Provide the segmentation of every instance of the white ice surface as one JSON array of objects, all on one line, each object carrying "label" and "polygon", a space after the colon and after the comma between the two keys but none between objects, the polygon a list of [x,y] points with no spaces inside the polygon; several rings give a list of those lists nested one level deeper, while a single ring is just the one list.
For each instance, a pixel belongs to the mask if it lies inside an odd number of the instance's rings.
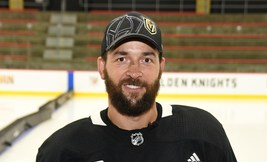
[{"label": "white ice surface", "polygon": [[[180,104],[199,107],[208,111],[214,115],[223,125],[239,162],[249,162],[264,161],[267,150],[267,100],[239,100],[191,99],[160,99],[159,102],[166,104]],[[98,111],[107,107],[107,100],[102,98],[73,98],[54,113],[51,119],[39,125],[28,131],[17,139],[15,143],[0,155],[0,162],[35,162],[35,158],[39,147],[45,139],[58,129],[75,120],[86,117],[93,113],[97,113]],[[9,121],[13,121],[14,117],[19,117],[37,110],[39,105],[49,98],[35,97],[31,99],[26,98],[22,99],[17,98],[15,103],[12,96],[9,100],[7,96],[4,103],[1,95],[0,104],[0,112],[2,117],[0,119],[0,129]]]}]

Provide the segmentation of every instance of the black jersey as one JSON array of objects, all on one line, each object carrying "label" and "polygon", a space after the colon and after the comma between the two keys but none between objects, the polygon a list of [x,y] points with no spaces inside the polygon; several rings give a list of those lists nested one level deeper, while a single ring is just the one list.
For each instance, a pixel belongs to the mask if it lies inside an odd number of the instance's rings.
[{"label": "black jersey", "polygon": [[236,162],[236,159],[222,125],[209,113],[203,110],[196,108],[178,105],[166,106],[157,103],[158,117],[155,122],[142,129],[128,131],[120,129],[111,122],[107,115],[107,109],[101,111],[98,115],[94,115],[87,118],[76,121],[64,127],[56,132],[45,141],[39,149],[37,157],[37,162]]}]

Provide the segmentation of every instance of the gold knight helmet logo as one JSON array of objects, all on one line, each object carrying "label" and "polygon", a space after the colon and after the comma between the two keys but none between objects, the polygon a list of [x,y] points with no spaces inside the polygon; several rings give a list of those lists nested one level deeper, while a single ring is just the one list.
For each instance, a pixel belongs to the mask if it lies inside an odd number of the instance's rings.
[{"label": "gold knight helmet logo", "polygon": [[152,35],[156,34],[157,32],[156,26],[154,22],[151,20],[147,18],[143,18],[144,22],[144,26],[147,31]]}]

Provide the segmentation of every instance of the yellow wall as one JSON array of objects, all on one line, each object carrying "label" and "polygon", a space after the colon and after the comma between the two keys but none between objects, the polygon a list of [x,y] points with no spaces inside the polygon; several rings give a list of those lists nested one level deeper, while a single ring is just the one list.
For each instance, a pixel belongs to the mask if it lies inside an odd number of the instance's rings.
[{"label": "yellow wall", "polygon": [[15,10],[22,10],[24,7],[24,0],[9,0],[9,8]]},{"label": "yellow wall", "polygon": [[210,8],[211,0],[196,0],[196,12],[200,14],[209,14],[210,12]]}]

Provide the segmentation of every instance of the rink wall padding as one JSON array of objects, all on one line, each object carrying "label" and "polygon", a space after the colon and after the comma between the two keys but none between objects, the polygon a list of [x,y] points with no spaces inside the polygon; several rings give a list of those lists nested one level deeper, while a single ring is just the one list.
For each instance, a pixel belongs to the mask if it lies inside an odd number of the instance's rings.
[{"label": "rink wall padding", "polygon": [[[166,72],[162,74],[161,82],[160,80],[161,86],[159,92],[158,98],[187,98],[192,99],[196,98],[221,99],[267,99],[267,73],[200,73],[186,72],[188,73],[180,72]],[[100,77],[98,72],[88,71],[75,71],[73,80],[74,88],[74,95],[81,97],[107,97],[104,82]]]},{"label": "rink wall padding", "polygon": [[25,132],[29,129],[51,118],[52,115],[55,110],[59,108],[70,99],[73,95],[73,91],[71,90],[67,92],[60,95],[54,99],[50,101],[49,101],[40,107],[39,107],[38,111],[17,119],[9,125],[0,131],[0,153],[2,153],[7,147],[11,146],[14,141]]},{"label": "rink wall padding", "polygon": [[[163,72],[161,80],[161,85],[158,97],[173,98],[179,97],[192,98],[254,98],[267,99],[267,73],[205,73],[183,72]],[[96,97],[107,97],[104,82],[97,71],[76,71],[54,70],[24,70],[0,69],[0,95],[58,95],[70,90],[73,90],[75,96]]]},{"label": "rink wall padding", "polygon": [[5,95],[59,95],[65,92],[69,89],[69,79],[71,75],[71,72],[55,70],[29,70],[7,69],[0,69],[0,94]]}]

